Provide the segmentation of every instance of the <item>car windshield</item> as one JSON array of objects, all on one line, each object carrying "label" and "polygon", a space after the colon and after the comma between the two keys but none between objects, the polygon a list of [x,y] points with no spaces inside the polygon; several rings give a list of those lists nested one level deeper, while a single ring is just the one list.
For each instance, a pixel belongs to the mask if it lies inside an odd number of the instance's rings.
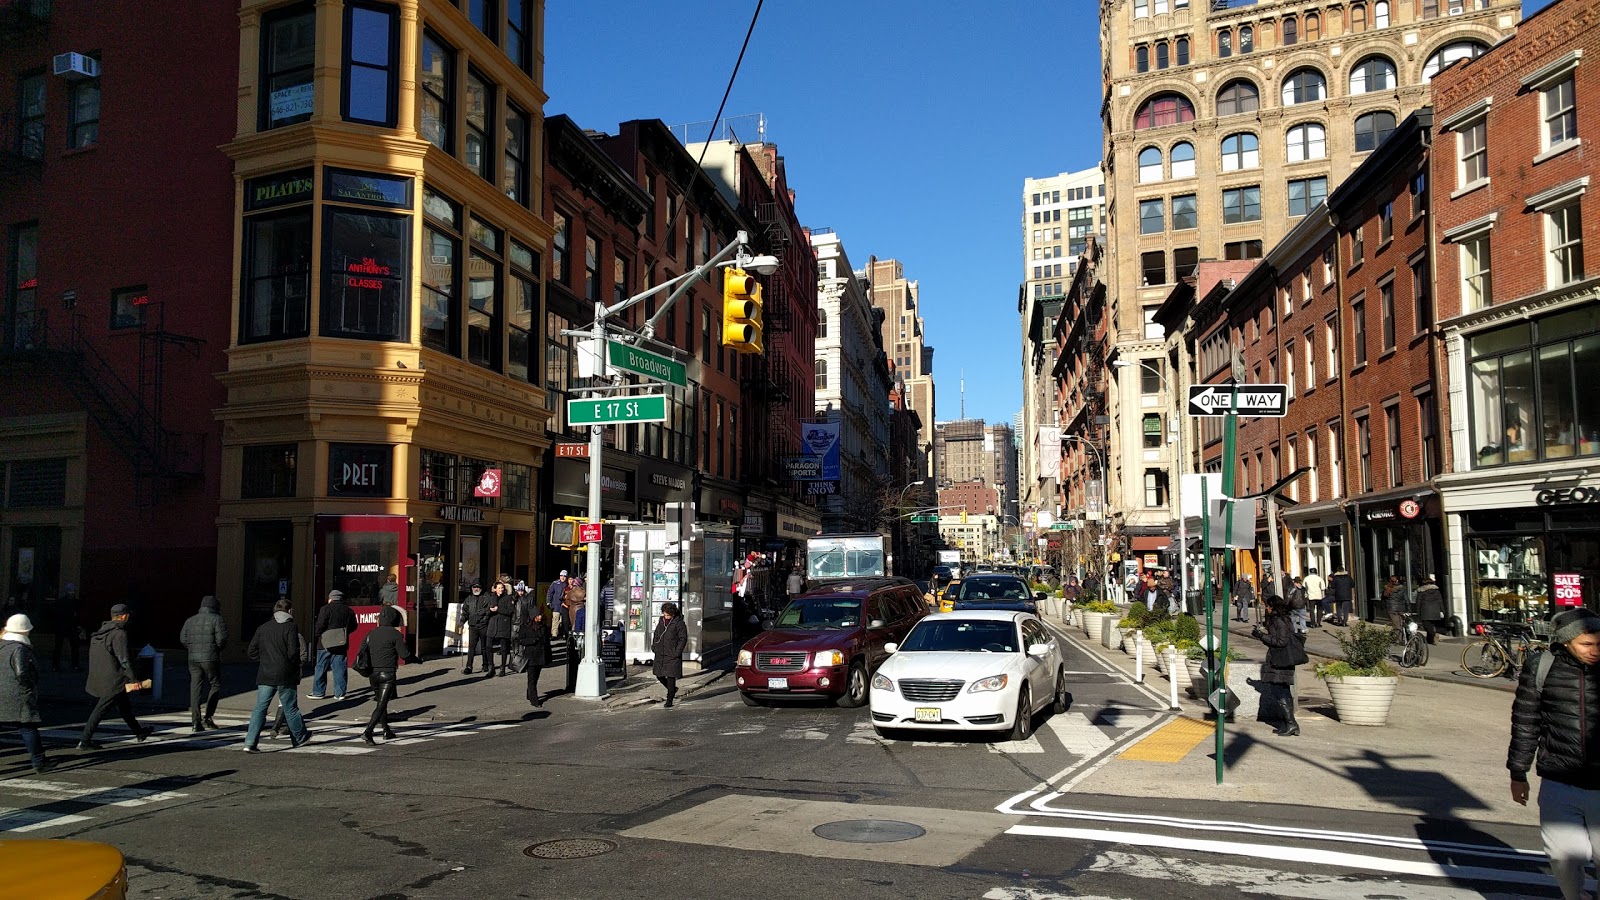
[{"label": "car windshield", "polygon": [[806,629],[853,628],[861,622],[861,601],[855,598],[841,597],[815,597],[795,600],[784,609],[776,623],[777,627]]},{"label": "car windshield", "polygon": [[898,649],[902,652],[975,652],[1008,653],[1021,652],[1014,623],[1008,620],[978,620],[944,619],[940,620],[924,620],[913,629]]},{"label": "car windshield", "polygon": [[966,601],[974,601],[1008,599],[1030,599],[1030,595],[1025,584],[1018,579],[1008,578],[974,578],[964,581],[958,599]]}]

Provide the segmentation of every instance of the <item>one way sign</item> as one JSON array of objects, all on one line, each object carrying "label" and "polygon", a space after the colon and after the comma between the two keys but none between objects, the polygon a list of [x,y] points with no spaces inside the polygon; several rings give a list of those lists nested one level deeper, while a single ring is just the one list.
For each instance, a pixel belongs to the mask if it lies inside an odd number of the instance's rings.
[{"label": "one way sign", "polygon": [[1195,416],[1222,416],[1232,413],[1249,416],[1266,417],[1285,417],[1289,389],[1284,384],[1242,384],[1236,386],[1220,385],[1191,385],[1189,389],[1188,414]]}]

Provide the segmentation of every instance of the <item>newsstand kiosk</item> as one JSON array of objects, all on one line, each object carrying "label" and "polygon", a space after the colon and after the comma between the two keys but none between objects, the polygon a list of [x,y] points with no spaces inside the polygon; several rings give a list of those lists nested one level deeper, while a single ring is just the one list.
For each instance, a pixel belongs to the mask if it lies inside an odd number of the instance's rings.
[{"label": "newsstand kiosk", "polygon": [[652,660],[651,641],[664,603],[678,603],[687,628],[688,641],[685,653],[685,671],[694,671],[732,651],[733,604],[730,591],[734,564],[734,533],[731,526],[621,523],[615,525],[615,561],[616,609],[625,631],[626,659],[642,664]]}]

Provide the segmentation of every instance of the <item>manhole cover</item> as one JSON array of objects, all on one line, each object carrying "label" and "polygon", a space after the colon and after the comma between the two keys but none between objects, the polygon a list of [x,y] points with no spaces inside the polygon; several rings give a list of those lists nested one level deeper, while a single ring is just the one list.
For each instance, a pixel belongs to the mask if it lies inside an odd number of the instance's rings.
[{"label": "manhole cover", "polygon": [[675,738],[647,738],[635,740],[621,740],[602,743],[596,746],[597,750],[607,751],[612,750],[659,750],[680,748],[690,746],[694,743],[690,740]]},{"label": "manhole cover", "polygon": [[886,843],[904,841],[922,836],[926,833],[924,829],[912,823],[890,820],[865,819],[861,820],[848,820],[825,823],[814,828],[813,833],[822,838],[843,842],[858,843]]},{"label": "manhole cover", "polygon": [[617,845],[613,842],[601,839],[557,839],[528,846],[523,852],[528,857],[544,859],[565,860],[581,859],[606,854],[616,849]]}]

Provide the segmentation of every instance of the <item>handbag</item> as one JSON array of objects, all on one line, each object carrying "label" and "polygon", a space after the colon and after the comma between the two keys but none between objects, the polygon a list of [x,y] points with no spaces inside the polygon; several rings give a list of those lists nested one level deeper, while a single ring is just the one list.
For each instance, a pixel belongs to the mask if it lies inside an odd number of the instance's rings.
[{"label": "handbag", "polygon": [[363,641],[353,664],[353,667],[357,673],[363,677],[370,677],[373,671],[373,668],[369,646],[369,641]]},{"label": "handbag", "polygon": [[325,650],[347,646],[348,642],[348,630],[342,627],[324,630],[320,636],[320,647]]},{"label": "handbag", "polygon": [[1282,647],[1270,647],[1268,653],[1268,664],[1274,668],[1285,669],[1293,668],[1308,663],[1309,658],[1305,651],[1303,640],[1297,635],[1292,635],[1289,643]]}]

